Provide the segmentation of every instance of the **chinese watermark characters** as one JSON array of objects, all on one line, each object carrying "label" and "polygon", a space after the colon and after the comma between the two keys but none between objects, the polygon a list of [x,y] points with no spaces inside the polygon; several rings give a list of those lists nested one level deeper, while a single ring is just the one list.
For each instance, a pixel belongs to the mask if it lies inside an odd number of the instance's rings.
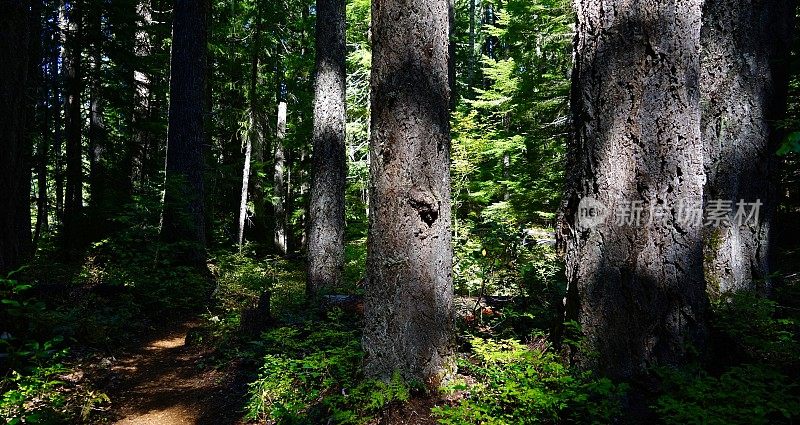
[{"label": "chinese watermark characters", "polygon": [[648,204],[641,200],[617,202],[612,210],[593,197],[584,197],[578,207],[577,223],[579,228],[586,229],[595,227],[601,224],[611,224],[615,226],[639,227],[656,224],[661,224],[672,219],[679,225],[683,227],[694,227],[701,226],[712,227],[758,225],[760,209],[763,204],[759,199],[752,202],[748,202],[742,199],[735,203],[730,200],[715,199],[708,201],[705,206],[701,200],[689,199],[680,200],[674,208],[661,203],[652,203]]}]

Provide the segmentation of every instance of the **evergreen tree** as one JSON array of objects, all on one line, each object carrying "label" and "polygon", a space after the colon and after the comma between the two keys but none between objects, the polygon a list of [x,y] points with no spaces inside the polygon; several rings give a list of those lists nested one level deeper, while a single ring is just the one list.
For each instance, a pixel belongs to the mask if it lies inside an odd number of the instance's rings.
[{"label": "evergreen tree", "polygon": [[345,148],[346,99],[345,90],[346,83],[345,66],[345,0],[320,0],[317,4],[316,51],[317,57],[314,108],[314,122],[312,176],[308,249],[308,294],[315,295],[324,289],[337,287],[341,283],[344,266],[345,188],[347,174]]},{"label": "evergreen tree", "polygon": [[[701,1],[681,0],[636,4],[618,1],[602,5],[586,0],[575,3],[578,17],[572,101],[575,136],[568,149],[567,190],[559,237],[565,245],[569,319],[577,319],[592,355],[583,352],[582,363],[612,377],[629,377],[643,373],[649,365],[675,365],[687,362],[692,350],[704,350],[706,297],[703,277],[701,224],[688,213],[702,207],[704,175],[700,121],[700,47]],[[592,207],[608,214],[608,221],[599,221],[587,211]]]},{"label": "evergreen tree", "polygon": [[448,0],[415,0],[408,2],[390,0],[373,3],[372,18],[373,67],[371,80],[372,130],[370,142],[370,207],[363,347],[366,353],[365,368],[367,376],[389,379],[396,370],[407,380],[417,380],[435,389],[453,370],[453,312],[450,189],[449,74]]},{"label": "evergreen tree", "polygon": [[204,129],[206,47],[207,4],[203,1],[176,0],[173,24],[173,38],[171,64],[169,122],[164,203],[161,227],[161,237],[164,242],[182,244],[176,248],[178,260],[196,264],[203,263],[205,256],[206,232],[204,202],[204,145],[206,141]]}]

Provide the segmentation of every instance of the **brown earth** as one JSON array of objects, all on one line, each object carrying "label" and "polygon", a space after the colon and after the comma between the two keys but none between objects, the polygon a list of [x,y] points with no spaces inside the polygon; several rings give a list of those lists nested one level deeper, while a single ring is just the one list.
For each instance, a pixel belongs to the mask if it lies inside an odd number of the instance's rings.
[{"label": "brown earth", "polygon": [[225,372],[204,366],[204,359],[212,353],[200,346],[187,346],[185,342],[187,333],[199,323],[189,320],[169,329],[159,332],[150,340],[130,349],[112,361],[106,381],[105,391],[111,399],[110,418],[112,423],[123,425],[241,425],[242,387],[236,383],[234,367],[229,367]]}]

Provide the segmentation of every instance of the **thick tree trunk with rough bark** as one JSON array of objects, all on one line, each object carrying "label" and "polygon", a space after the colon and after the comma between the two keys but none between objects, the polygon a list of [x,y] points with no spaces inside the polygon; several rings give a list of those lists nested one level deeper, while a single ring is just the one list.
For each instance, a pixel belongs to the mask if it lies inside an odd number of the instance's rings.
[{"label": "thick tree trunk with rough bark", "polygon": [[173,41],[171,57],[169,122],[164,203],[161,232],[162,240],[169,243],[180,243],[175,252],[179,260],[195,264],[204,262],[206,237],[204,203],[204,146],[206,139],[204,130],[205,90],[207,48],[206,43],[207,8],[205,1],[176,0],[173,24]]},{"label": "thick tree trunk with rough bark", "polygon": [[28,101],[26,95],[26,81],[28,74],[28,40],[29,34],[28,21],[30,1],[16,0],[0,0],[0,26],[3,30],[0,40],[0,126],[0,191],[2,198],[0,209],[0,277],[19,267],[29,253],[31,240],[31,230],[29,197],[30,183],[30,171],[25,160],[27,150],[25,132],[25,114]]},{"label": "thick tree trunk with rough bark", "polygon": [[[559,237],[566,252],[566,274],[568,281],[567,318],[578,319],[589,349],[578,357],[578,362],[613,377],[630,377],[655,364],[679,364],[687,360],[692,347],[703,352],[706,332],[704,322],[707,301],[703,282],[701,224],[684,217],[683,212],[694,211],[702,203],[704,176],[700,123],[699,63],[701,0],[670,0],[614,1],[578,0],[572,104],[576,132],[568,150],[567,191],[561,216]],[[641,210],[641,220],[636,221],[636,212]]]},{"label": "thick tree trunk with rough bark", "polygon": [[309,209],[310,217],[308,241],[308,269],[307,292],[313,296],[326,288],[337,287],[341,282],[344,267],[345,193],[346,174],[345,129],[346,121],[345,4],[345,0],[319,0],[317,4],[316,51],[316,80],[315,91],[311,196]]},{"label": "thick tree trunk with rough bark", "polygon": [[72,1],[67,14],[68,23],[65,44],[65,55],[63,59],[66,96],[65,125],[66,143],[66,179],[64,209],[64,241],[67,255],[73,254],[82,237],[83,193],[83,163],[82,132],[83,122],[81,114],[81,99],[83,87],[82,78],[82,12],[83,4],[79,1]]},{"label": "thick tree trunk with rough bark", "polygon": [[[775,154],[782,134],[775,125],[785,110],[788,78],[789,50],[792,38],[796,3],[790,0],[707,0],[704,5],[701,54],[702,130],[707,181],[705,197],[707,206],[713,200],[729,201],[732,208],[729,220],[718,227],[706,228],[704,250],[706,284],[709,295],[713,298],[730,291],[755,290],[767,293],[771,290],[770,278],[771,234],[776,210],[777,190],[774,174]],[[761,201],[758,217],[748,221],[736,218],[741,200],[748,204]],[[752,212],[752,205],[743,206],[746,213]]]},{"label": "thick tree trunk with rough bark", "polygon": [[375,0],[372,5],[373,68],[371,77],[372,121],[370,147],[370,210],[363,346],[366,353],[365,370],[368,376],[386,379],[398,370],[405,379],[417,380],[434,387],[453,372],[453,332],[451,219],[449,166],[450,162],[448,49],[448,0]]}]

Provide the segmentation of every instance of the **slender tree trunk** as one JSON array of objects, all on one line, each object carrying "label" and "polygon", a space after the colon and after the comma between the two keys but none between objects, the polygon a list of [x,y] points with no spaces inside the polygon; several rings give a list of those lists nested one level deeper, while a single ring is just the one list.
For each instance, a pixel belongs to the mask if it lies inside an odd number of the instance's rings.
[{"label": "slender tree trunk", "polygon": [[[267,157],[271,155],[273,148],[268,141],[273,139],[265,136],[271,127],[264,122],[265,110],[261,104],[258,119],[260,135],[259,139],[261,143],[252,147],[253,151],[252,159],[260,168],[261,173],[254,173],[251,177],[253,181],[251,195],[253,199],[254,215],[253,220],[255,229],[254,234],[261,235],[267,241],[274,241],[274,227],[272,223],[273,216],[271,215],[274,211],[271,206],[271,198],[274,190],[270,185],[269,179],[262,177],[267,169]],[[272,56],[274,61],[264,65],[272,69],[279,69],[280,59],[277,54]],[[276,99],[280,99],[280,89],[275,81],[280,79],[277,73],[270,73],[275,80],[269,81],[279,88],[275,91]]]},{"label": "slender tree trunk", "polygon": [[92,215],[92,228],[101,233],[105,227],[104,221],[108,218],[110,206],[107,194],[108,184],[107,159],[105,158],[107,147],[106,127],[103,112],[102,87],[102,55],[103,51],[102,12],[96,9],[91,12],[90,27],[92,42],[92,65],[90,81],[90,90],[89,131],[88,135],[89,147],[90,172],[89,176],[90,196]]},{"label": "slender tree trunk", "polygon": [[245,142],[245,157],[243,169],[243,178],[240,207],[239,210],[239,223],[238,242],[240,249],[240,253],[243,246],[247,215],[248,194],[250,189],[251,169],[251,164],[253,149],[254,145],[258,149],[262,143],[262,134],[260,129],[258,96],[257,91],[259,66],[260,44],[260,40],[261,34],[260,29],[261,25],[260,16],[257,16],[256,30],[254,34],[255,41],[252,56],[249,95],[250,106],[249,121],[249,130]]},{"label": "slender tree trunk", "polygon": [[202,264],[205,258],[206,234],[204,204],[204,145],[206,141],[204,130],[205,87],[207,51],[206,41],[207,5],[205,1],[176,0],[173,21],[173,41],[171,57],[169,122],[164,205],[161,227],[161,239],[168,243],[180,243],[174,248],[177,260],[191,264]]},{"label": "slender tree trunk", "polygon": [[[242,250],[244,241],[244,237],[247,215],[247,204],[250,181],[252,149],[253,143],[252,139],[253,135],[251,129],[251,134],[246,137],[245,146],[245,156],[243,170],[243,178],[239,211],[238,236],[237,240],[238,242],[240,253]],[[251,117],[254,115],[253,111],[250,112]],[[251,118],[251,126],[253,123],[253,118]]]},{"label": "slender tree trunk", "polygon": [[449,40],[448,45],[448,75],[450,91],[450,109],[454,111],[457,105],[458,96],[457,91],[458,87],[457,80],[456,63],[455,59],[456,55],[456,35],[455,30],[456,26],[455,5],[455,0],[449,0],[448,5],[448,36]]},{"label": "slender tree trunk", "polygon": [[275,219],[274,236],[274,241],[275,247],[281,255],[286,255],[288,251],[286,228],[287,223],[286,212],[286,190],[285,183],[286,153],[285,142],[287,118],[287,103],[282,98],[279,86],[279,98],[277,122],[277,134],[274,158],[274,215]]},{"label": "slender tree trunk", "polygon": [[448,49],[448,0],[377,0],[372,3],[373,70],[371,78],[372,104],[372,136],[370,142],[370,203],[364,333],[365,371],[368,376],[387,379],[397,370],[408,380],[418,380],[434,388],[454,372],[453,355],[453,307],[450,187],[449,165],[450,159]]},{"label": "slender tree trunk", "polygon": [[346,105],[345,89],[346,85],[345,0],[318,0],[317,5],[316,50],[316,78],[315,91],[311,196],[309,207],[308,269],[307,292],[313,297],[326,288],[332,288],[340,285],[344,268],[345,188],[347,173],[345,143]]},{"label": "slender tree trunk", "polygon": [[[578,0],[572,102],[576,133],[568,148],[567,191],[558,234],[566,251],[566,274],[568,281],[568,314],[578,320],[591,355],[584,351],[577,361],[611,377],[630,377],[655,364],[672,365],[688,361],[692,348],[703,352],[706,334],[704,320],[707,301],[703,283],[701,224],[682,213],[701,210],[704,176],[700,130],[699,61],[701,0],[668,0],[639,2]],[[640,221],[634,213],[643,208]]]},{"label": "slender tree trunk", "polygon": [[505,181],[503,185],[503,197],[504,201],[509,201],[510,197],[510,193],[508,185],[510,178],[510,171],[511,161],[510,154],[507,152],[503,154],[502,162],[503,178]]},{"label": "slender tree trunk", "polygon": [[64,212],[64,240],[66,252],[70,256],[74,254],[80,244],[83,207],[83,171],[82,130],[83,123],[81,115],[82,77],[82,5],[80,1],[72,0],[67,16],[68,24],[64,62],[65,85],[66,91],[65,131],[66,135],[66,184]]},{"label": "slender tree trunk", "polygon": [[[38,144],[36,164],[37,180],[37,215],[33,240],[34,246],[37,246],[39,240],[42,234],[49,231],[49,220],[48,183],[47,174],[49,159],[49,150],[51,141],[50,120],[50,107],[49,102],[51,98],[49,83],[42,85],[42,104],[41,102],[42,120],[40,124],[41,137]],[[49,74],[49,67],[47,70],[45,75]]]},{"label": "slender tree trunk", "polygon": [[[770,260],[772,249],[771,229],[774,225],[778,194],[773,173],[776,151],[782,135],[775,125],[785,111],[790,47],[793,33],[796,2],[788,0],[753,1],[749,0],[706,0],[704,8],[704,23],[702,33],[702,131],[705,153],[705,169],[708,181],[705,196],[707,205],[715,199],[730,202],[732,210],[729,221],[718,227],[706,227],[704,250],[706,284],[709,295],[715,297],[730,291],[748,290],[771,291]],[[759,217],[740,223],[736,215],[741,201],[750,204],[760,201]],[[753,207],[743,205],[743,212],[751,213]]]},{"label": "slender tree trunk", "polygon": [[63,154],[64,128],[62,115],[65,111],[65,103],[63,103],[63,91],[61,83],[63,72],[63,60],[66,55],[66,31],[67,25],[65,8],[62,0],[58,10],[58,23],[54,36],[56,47],[53,52],[51,67],[51,78],[53,82],[54,126],[53,153],[55,191],[56,221],[59,226],[63,226],[64,220],[64,177]]},{"label": "slender tree trunk", "polygon": [[470,12],[469,21],[469,38],[468,77],[467,82],[470,98],[473,94],[475,69],[475,50],[476,32],[475,27],[476,21],[475,17],[476,11],[476,2],[479,0],[470,0],[469,7]]},{"label": "slender tree trunk", "polygon": [[151,8],[148,1],[140,1],[135,5],[139,26],[134,32],[134,38],[133,42],[134,54],[138,61],[133,68],[133,103],[132,118],[133,142],[127,151],[131,191],[137,184],[140,190],[146,188],[148,177],[148,154],[152,149],[151,145],[153,141],[150,133],[145,126],[145,122],[150,119],[151,111],[151,76],[141,63],[152,55],[153,45],[153,40],[147,29],[153,23]]},{"label": "slender tree trunk", "polygon": [[29,255],[31,239],[31,228],[29,204],[30,178],[30,168],[26,165],[27,138],[25,134],[25,114],[28,101],[26,94],[29,63],[28,50],[29,29],[28,25],[30,1],[16,0],[0,0],[0,26],[3,30],[0,40],[0,107],[0,162],[0,191],[3,195],[0,208],[0,278],[17,268]]},{"label": "slender tree trunk", "polygon": [[300,184],[299,185],[298,194],[303,204],[299,221],[300,233],[300,237],[297,243],[301,254],[307,254],[308,250],[309,214],[311,178],[311,168],[309,151],[311,146],[307,143],[304,143],[301,149],[299,157]]},{"label": "slender tree trunk", "polygon": [[[44,0],[32,0],[30,18],[29,49],[30,55],[28,77],[29,96],[34,100],[30,104],[35,106],[28,112],[27,121],[29,146],[36,144],[36,159],[34,163],[36,168],[36,200],[37,214],[33,240],[33,247],[37,243],[42,230],[47,228],[47,177],[46,177],[49,140],[48,98],[49,94],[43,50],[44,34],[42,24]],[[40,133],[37,141],[33,136],[36,131]]]}]

